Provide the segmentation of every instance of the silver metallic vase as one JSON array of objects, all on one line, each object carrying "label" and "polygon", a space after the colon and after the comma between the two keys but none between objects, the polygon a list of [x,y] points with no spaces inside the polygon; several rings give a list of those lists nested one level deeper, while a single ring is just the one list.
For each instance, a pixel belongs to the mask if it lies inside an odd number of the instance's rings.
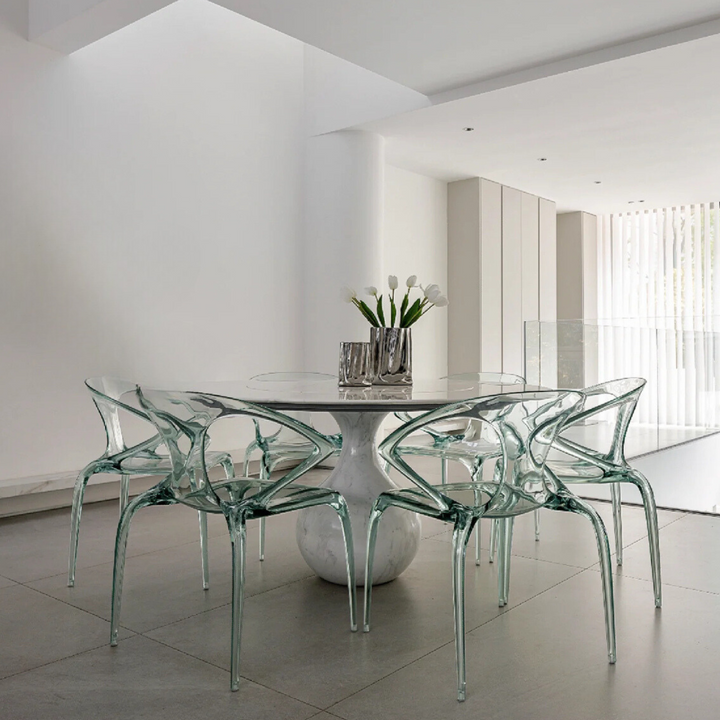
[{"label": "silver metallic vase", "polygon": [[412,385],[412,343],[411,328],[378,328],[372,327],[371,332],[371,361],[374,372],[374,385]]},{"label": "silver metallic vase", "polygon": [[364,342],[340,342],[339,368],[338,377],[340,386],[368,386],[372,384],[373,375],[370,343]]}]

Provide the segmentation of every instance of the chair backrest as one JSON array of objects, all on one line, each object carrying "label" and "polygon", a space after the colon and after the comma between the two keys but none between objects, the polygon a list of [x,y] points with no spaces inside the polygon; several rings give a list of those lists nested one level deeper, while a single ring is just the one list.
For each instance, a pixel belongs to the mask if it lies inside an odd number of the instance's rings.
[{"label": "chair backrest", "polygon": [[124,379],[111,377],[96,377],[85,380],[85,384],[91,394],[94,403],[101,417],[105,430],[107,441],[106,455],[111,456],[122,452],[127,449],[121,426],[119,409],[139,417],[147,422],[148,418],[139,407],[134,407],[120,399],[128,393],[134,393],[137,384]]},{"label": "chair backrest", "polygon": [[592,418],[615,411],[615,418],[609,448],[605,451],[597,451],[586,445],[561,436],[557,443],[558,449],[571,455],[590,461],[608,471],[614,466],[626,466],[625,451],[625,443],[627,432],[641,394],[646,384],[646,379],[631,377],[601,383],[581,390],[586,399],[585,406],[572,415],[565,426],[565,430],[578,425]]},{"label": "chair backrest", "polygon": [[[506,385],[525,384],[525,379],[519,375],[508,373],[484,372],[476,372],[474,373],[462,373],[449,375],[442,378],[447,380],[472,382],[474,384]],[[478,437],[479,433],[477,427],[473,429],[471,423],[460,423],[456,422],[444,427],[424,427],[423,431],[438,440],[442,440],[450,437],[459,438],[470,433],[468,439]],[[404,422],[409,422],[416,415],[406,412],[395,412],[395,416]]]},{"label": "chair backrest", "polygon": [[306,459],[265,489],[247,500],[255,506],[265,506],[276,493],[332,454],[334,447],[321,435],[306,425],[285,415],[260,406],[230,398],[202,393],[160,391],[137,386],[136,392],[139,402],[158,431],[168,449],[172,463],[172,473],[159,484],[181,502],[191,493],[200,493],[214,505],[221,506],[225,500],[216,494],[208,478],[205,453],[208,440],[207,433],[212,424],[222,418],[244,416],[254,420],[268,420],[290,429],[303,436],[315,447]]},{"label": "chair backrest", "polygon": [[[411,480],[433,500],[442,511],[450,511],[455,501],[439,487],[427,482],[405,460],[401,451],[402,443],[410,434],[431,424],[461,418],[487,424],[497,440],[501,453],[495,462],[493,492],[475,501],[479,516],[490,510],[496,510],[505,503],[516,502],[519,494],[526,493],[528,498],[557,493],[561,486],[558,480],[544,468],[547,455],[558,434],[570,416],[582,406],[584,399],[582,393],[569,391],[535,391],[503,394],[456,403],[424,414],[392,433],[380,446],[381,455]],[[541,489],[531,491],[530,486],[539,484]],[[482,477],[472,478],[480,482]]]}]

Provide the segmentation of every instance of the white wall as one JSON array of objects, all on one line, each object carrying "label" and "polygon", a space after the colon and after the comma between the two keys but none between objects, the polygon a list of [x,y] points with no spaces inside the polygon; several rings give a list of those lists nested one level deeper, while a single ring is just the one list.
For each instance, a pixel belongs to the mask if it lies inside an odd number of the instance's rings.
[{"label": "white wall", "polygon": [[[384,275],[376,281],[386,287],[387,274],[397,275],[400,283],[399,294],[408,276],[415,274],[424,285],[436,282],[445,293],[448,287],[447,270],[447,186],[445,182],[387,165],[385,169],[384,244]],[[437,378],[447,374],[447,361],[448,313],[446,308],[434,308],[413,326],[413,375],[419,378]],[[452,294],[448,299],[453,302]]]},{"label": "white wall", "polygon": [[204,0],[182,0],[69,57],[27,42],[6,19],[24,3],[6,3],[0,21],[0,303],[2,410],[0,414],[0,480],[76,470],[102,451],[102,428],[81,381],[88,376],[111,373],[140,379],[236,378],[267,370],[294,368],[300,360],[298,284],[303,146],[303,44]]}]

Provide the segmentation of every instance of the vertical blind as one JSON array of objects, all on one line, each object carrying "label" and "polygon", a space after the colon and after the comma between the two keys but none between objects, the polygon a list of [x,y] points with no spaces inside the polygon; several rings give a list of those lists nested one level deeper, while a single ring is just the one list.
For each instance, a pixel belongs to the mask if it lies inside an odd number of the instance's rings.
[{"label": "vertical blind", "polygon": [[708,427],[720,424],[720,411],[715,408],[716,377],[720,377],[720,250],[716,240],[720,235],[720,213],[717,202],[610,215],[599,218],[598,247],[598,313],[599,373],[604,378],[638,375],[648,378],[648,385],[638,409],[638,420],[666,426]]}]

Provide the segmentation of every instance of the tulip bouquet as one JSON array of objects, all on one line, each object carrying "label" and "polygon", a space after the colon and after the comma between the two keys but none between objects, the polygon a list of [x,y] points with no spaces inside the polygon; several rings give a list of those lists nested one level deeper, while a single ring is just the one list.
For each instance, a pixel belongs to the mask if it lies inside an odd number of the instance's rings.
[{"label": "tulip bouquet", "polygon": [[[390,327],[409,328],[433,307],[443,307],[448,305],[448,299],[443,295],[436,284],[431,284],[423,288],[417,281],[417,276],[413,275],[408,278],[406,282],[407,289],[398,308],[395,299],[395,295],[398,288],[398,278],[392,274],[388,278],[389,291],[388,295],[389,307],[389,325],[386,321],[385,308],[383,304],[383,295],[378,293],[378,289],[373,286],[365,288],[366,294],[375,299],[375,311],[363,300],[358,299],[356,292],[349,288],[343,288],[343,295],[346,302],[354,304],[373,327]],[[423,295],[417,298],[411,303],[410,298],[411,291],[416,287]]]}]

